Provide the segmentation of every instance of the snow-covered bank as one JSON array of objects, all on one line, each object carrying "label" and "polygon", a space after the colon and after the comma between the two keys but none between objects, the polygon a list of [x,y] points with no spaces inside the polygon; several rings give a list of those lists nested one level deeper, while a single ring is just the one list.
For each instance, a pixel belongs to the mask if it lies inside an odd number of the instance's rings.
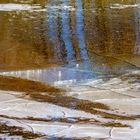
[{"label": "snow-covered bank", "polygon": [[[55,85],[62,88],[66,90],[65,97],[69,103],[69,97],[72,97],[72,99],[79,99],[75,102],[83,102],[83,108],[75,109],[71,106],[63,105],[58,102],[60,101],[54,102],[51,101],[52,97],[50,95],[43,93],[36,93],[42,95],[42,96],[38,96],[40,99],[34,98],[30,94],[25,94],[21,92],[4,91],[0,91],[0,117],[1,123],[5,123],[11,126],[21,127],[29,131],[39,134],[46,135],[46,137],[62,137],[66,138],[70,137],[77,138],[82,138],[89,137],[89,139],[98,138],[111,139],[122,139],[122,131],[123,133],[123,139],[129,139],[131,140],[140,138],[139,132],[140,130],[140,118],[139,89],[139,80],[138,82],[139,71],[132,72],[115,78],[103,79],[96,79],[90,80],[85,78],[84,81],[77,84],[68,81],[64,82],[54,81]],[[93,111],[88,110],[91,108],[90,103],[86,111],[84,108],[87,106],[85,101],[92,103],[98,102],[108,106],[111,109],[97,108],[97,113],[93,106]],[[38,74],[34,69],[34,78],[39,81]],[[13,71],[12,76],[17,76],[15,71],[14,73]],[[46,95],[48,100],[41,99],[42,97],[45,98]],[[4,72],[4,75],[8,76],[8,75]],[[41,71],[39,75],[41,77]]]},{"label": "snow-covered bank", "polygon": [[[21,93],[9,92],[5,92],[1,91],[0,98],[1,96],[0,107],[0,112],[1,118],[0,116],[1,123],[5,123],[11,126],[15,126],[22,127],[27,130],[29,131],[33,131],[35,133],[40,133],[43,135],[59,137],[75,137],[79,138],[83,137],[98,138],[119,138],[123,137],[119,134],[123,131],[126,139],[129,138],[140,138],[139,132],[140,126],[137,124],[140,124],[139,120],[132,120],[128,121],[123,120],[123,121],[114,120],[113,123],[118,122],[131,125],[132,128],[115,128],[115,127],[112,129],[113,126],[107,127],[101,125],[101,123],[105,123],[112,122],[112,120],[105,119],[98,116],[83,112],[84,111],[78,111],[62,107],[47,103],[42,103],[34,101],[30,100],[32,101],[16,98],[18,97],[14,96]],[[91,119],[93,120],[88,122],[84,121],[79,123],[77,121],[75,124],[73,119],[77,119],[75,118]],[[68,122],[62,122],[60,118],[70,118],[72,123]],[[47,121],[52,118],[57,119],[53,121]],[[32,117],[37,119],[28,119]],[[126,99],[126,104],[130,104],[128,103]],[[38,121],[37,118],[41,118]],[[41,120],[42,117],[42,122]],[[98,120],[99,122],[96,121]]]}]

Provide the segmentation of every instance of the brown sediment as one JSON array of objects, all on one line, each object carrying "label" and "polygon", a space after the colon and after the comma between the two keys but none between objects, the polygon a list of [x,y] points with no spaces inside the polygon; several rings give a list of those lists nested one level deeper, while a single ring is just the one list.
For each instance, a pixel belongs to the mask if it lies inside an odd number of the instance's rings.
[{"label": "brown sediment", "polygon": [[46,102],[53,103],[53,104],[65,107],[72,109],[84,111],[92,114],[99,115],[103,117],[108,119],[127,120],[133,120],[139,117],[137,116],[128,116],[113,114],[112,114],[102,111],[96,109],[100,109],[109,110],[109,107],[101,103],[88,101],[89,100],[83,100],[68,96],[57,95],[57,94],[54,96],[49,96],[47,93],[46,95],[39,93],[31,92],[33,93],[27,93],[29,99],[30,99],[41,102]]},{"label": "brown sediment", "polygon": [[110,127],[131,127],[128,125],[120,123],[109,122],[107,123],[103,123],[103,126]]},{"label": "brown sediment", "polygon": [[37,118],[29,117],[27,118],[23,118],[26,120],[35,121],[39,121],[43,122],[41,121],[46,122],[46,121],[49,122],[60,122],[64,123],[79,124],[94,124],[103,126],[112,127],[130,127],[129,125],[121,124],[122,123],[117,123],[113,122],[103,123],[97,120],[90,118],[51,118],[50,120],[41,118]]},{"label": "brown sediment", "polygon": [[132,83],[139,82],[140,84],[140,74],[129,74],[125,75],[122,75],[120,78],[124,81],[128,81],[128,83]]},{"label": "brown sediment", "polygon": [[42,121],[40,122],[44,121],[43,122],[49,121],[47,122],[60,122],[64,123],[79,124],[92,124],[104,126],[109,127],[131,127],[129,125],[118,123],[112,122],[104,123],[94,119],[88,118],[90,119],[86,118],[53,118],[49,120],[44,119],[40,118],[37,118],[29,117],[24,119],[27,119],[25,120],[38,121]]},{"label": "brown sediment", "polygon": [[78,118],[74,117],[69,117],[63,118],[65,117],[60,118],[62,117],[58,118],[54,117],[55,118],[43,118],[29,117],[24,117],[22,118],[10,116],[4,115],[0,115],[1,118],[3,118],[17,120],[23,120],[30,121],[45,122],[53,122],[51,123],[56,122],[64,123],[77,124],[86,124],[86,123],[91,124],[95,124],[99,123],[97,124],[101,123],[97,120],[90,118],[84,118],[76,117]]},{"label": "brown sediment", "polygon": [[40,102],[46,102],[54,104],[59,106],[66,107],[72,109],[84,111],[92,114],[99,115],[105,118],[109,119],[128,120],[133,120],[137,117],[133,116],[125,116],[107,113],[106,112],[97,110],[98,109],[110,110],[109,109],[109,107],[101,103],[88,101],[89,100],[83,100],[75,98],[70,96],[66,96],[63,89],[60,89],[40,82],[23,79],[19,78],[3,76],[0,76],[0,89],[3,90],[9,90],[21,92],[25,92],[24,98],[31,99]]},{"label": "brown sediment", "polygon": [[41,94],[43,93],[33,92],[28,92],[27,94],[26,92],[25,98],[27,97],[29,99],[36,100],[34,101],[44,102],[53,103],[53,104],[65,107],[72,109],[76,109],[86,111],[87,109],[87,111],[92,108],[97,109],[103,109],[108,110],[109,108],[109,107],[101,103],[88,101],[89,100],[84,100],[78,99],[73,97],[60,94],[53,94],[53,96],[50,94],[46,93],[45,95],[45,93]]},{"label": "brown sediment", "polygon": [[51,119],[40,118],[28,117],[23,119],[33,121],[48,122],[59,122],[63,123],[78,124],[87,124],[85,123],[91,124],[95,124],[100,122],[94,119],[88,118],[90,119],[86,118],[76,118],[72,117],[62,118],[49,118]]},{"label": "brown sediment", "polygon": [[130,127],[129,125],[118,123],[113,122],[109,122],[105,123],[95,119],[91,118],[82,118],[78,117],[78,118],[73,117],[61,118],[43,118],[27,117],[22,118],[16,117],[12,117],[4,115],[0,115],[0,117],[5,118],[12,119],[21,120],[25,121],[23,120],[29,121],[44,122],[52,122],[50,123],[57,122],[63,123],[74,124],[91,124],[103,126],[110,127]]},{"label": "brown sediment", "polygon": [[[91,138],[89,137],[75,138],[77,137],[68,137],[62,136],[64,137],[45,137],[40,140],[91,140]],[[104,139],[100,139],[101,140],[106,140]],[[95,140],[96,140],[96,139],[95,138]],[[99,140],[99,139],[98,139],[98,140]]]},{"label": "brown sediment", "polygon": [[8,134],[7,138],[9,136],[20,136],[25,139],[33,139],[38,138],[43,136],[43,135],[35,133],[28,131],[23,130],[23,128],[16,126],[9,126],[5,124],[1,124],[0,122],[0,134]]},{"label": "brown sediment", "polygon": [[98,114],[107,119],[120,120],[134,120],[137,118],[135,116],[131,116],[127,115],[129,116],[121,115],[114,114],[103,112],[105,111],[97,111],[97,115]]},{"label": "brown sediment", "polygon": [[44,92],[59,93],[64,92],[64,90],[51,86],[47,84],[44,84],[40,82],[30,80],[18,78],[9,76],[0,76],[0,89],[3,90],[17,91],[22,92]]}]

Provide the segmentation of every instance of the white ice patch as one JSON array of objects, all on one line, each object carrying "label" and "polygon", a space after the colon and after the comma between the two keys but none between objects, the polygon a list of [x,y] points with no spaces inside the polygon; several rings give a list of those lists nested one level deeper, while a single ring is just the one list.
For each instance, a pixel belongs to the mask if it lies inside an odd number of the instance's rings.
[{"label": "white ice patch", "polygon": [[41,7],[38,5],[36,5],[32,6],[34,5],[24,4],[17,4],[9,3],[7,4],[0,4],[0,11],[21,11],[34,10],[40,10]]},{"label": "white ice patch", "polygon": [[119,9],[132,8],[139,7],[139,5],[137,4],[128,5],[126,4],[116,4],[118,3],[110,5],[110,8],[113,9]]}]

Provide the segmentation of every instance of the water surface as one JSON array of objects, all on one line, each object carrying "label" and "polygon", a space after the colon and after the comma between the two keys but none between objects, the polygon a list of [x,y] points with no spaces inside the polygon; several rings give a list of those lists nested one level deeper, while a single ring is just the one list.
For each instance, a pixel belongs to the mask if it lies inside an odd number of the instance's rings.
[{"label": "water surface", "polygon": [[[125,2],[119,0],[115,1],[101,1],[93,0],[89,1],[83,0],[78,0],[74,1],[70,0],[44,0],[40,1],[28,0],[24,1],[12,0],[1,0],[0,5],[0,64],[0,70],[16,70],[40,68],[45,68],[54,66],[80,63],[80,67],[83,69],[87,69],[92,71],[96,71],[118,73],[130,69],[135,69],[135,67],[139,59],[140,49],[139,28],[140,6],[139,1],[135,1],[133,0]],[[136,61],[133,61],[134,57]],[[127,63],[132,61],[132,63]]]}]

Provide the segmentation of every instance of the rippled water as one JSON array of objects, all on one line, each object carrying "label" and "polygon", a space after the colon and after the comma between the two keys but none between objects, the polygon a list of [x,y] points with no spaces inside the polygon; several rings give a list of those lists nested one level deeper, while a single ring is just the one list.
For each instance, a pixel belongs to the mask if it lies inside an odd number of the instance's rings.
[{"label": "rippled water", "polygon": [[[96,71],[118,73],[130,69],[136,69],[135,65],[138,65],[140,51],[139,24],[140,12],[139,14],[140,5],[139,1],[132,0],[127,2],[119,1],[121,0],[113,1],[100,1],[94,0],[90,1],[82,0],[78,0],[74,1],[70,0],[50,0],[46,1],[44,0],[40,1],[28,0],[24,1],[14,0],[1,0],[0,5],[0,64],[0,70],[9,70],[41,68],[49,67],[55,65],[73,64],[79,63],[81,68]],[[132,61],[132,64],[128,63]]]}]

